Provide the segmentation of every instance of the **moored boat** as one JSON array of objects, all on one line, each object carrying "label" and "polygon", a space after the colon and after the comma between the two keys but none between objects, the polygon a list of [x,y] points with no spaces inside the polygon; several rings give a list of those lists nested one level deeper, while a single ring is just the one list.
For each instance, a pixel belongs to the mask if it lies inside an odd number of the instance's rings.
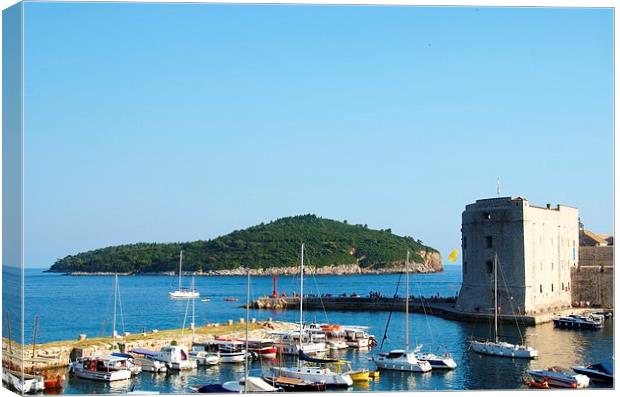
[{"label": "moored boat", "polygon": [[532,359],[538,357],[538,352],[531,347],[523,345],[513,344],[501,341],[484,341],[477,340],[471,341],[470,345],[473,351],[483,354],[497,356],[515,358],[521,358]]},{"label": "moored boat", "polygon": [[553,318],[554,326],[560,328],[584,329],[587,330],[596,330],[604,327],[604,317],[595,316],[591,315],[584,315],[586,316],[571,314],[573,315],[555,317]]},{"label": "moored boat", "polygon": [[81,357],[76,359],[70,366],[70,372],[81,378],[93,380],[110,382],[126,380],[130,379],[132,375],[127,358],[114,356],[93,356],[91,357]]},{"label": "moored boat", "polygon": [[537,382],[547,382],[550,387],[565,388],[587,388],[589,385],[589,380],[588,376],[580,374],[571,374],[564,370],[556,368],[551,368],[548,370],[528,370],[527,373]]},{"label": "moored boat", "polygon": [[573,371],[579,374],[582,374],[587,376],[592,380],[596,382],[609,383],[613,383],[614,377],[614,368],[612,360],[607,360],[599,363],[587,365],[588,366],[578,366],[572,367]]},{"label": "moored boat", "polygon": [[417,359],[423,361],[427,361],[431,366],[433,370],[437,369],[446,370],[451,370],[457,367],[456,363],[449,353],[445,353],[442,355],[438,355],[433,353],[427,352],[416,352],[415,355]]},{"label": "moored boat", "polygon": [[180,346],[170,345],[162,347],[153,357],[156,360],[163,362],[168,368],[168,369],[180,371],[193,369],[197,367],[196,361],[190,359],[189,354],[186,349]]},{"label": "moored boat", "polygon": [[23,373],[2,367],[2,378],[4,383],[10,388],[22,394],[27,393],[37,393],[45,390],[45,381],[43,376]]},{"label": "moored boat", "polygon": [[322,382],[312,382],[308,381],[298,378],[294,378],[282,376],[266,376],[262,378],[267,382],[275,387],[279,387],[287,392],[322,391],[326,391],[326,384]]},{"label": "moored boat", "polygon": [[181,249],[180,256],[179,265],[178,290],[169,292],[169,297],[173,299],[191,299],[198,298],[200,295],[198,291],[194,288],[189,289],[182,287],[182,268],[183,252]]},{"label": "moored boat", "polygon": [[242,393],[247,391],[248,392],[261,392],[265,393],[272,392],[279,392],[284,391],[281,387],[275,386],[267,382],[263,379],[259,377],[252,376],[248,376],[239,380],[226,382],[222,384],[222,388],[230,392]]}]

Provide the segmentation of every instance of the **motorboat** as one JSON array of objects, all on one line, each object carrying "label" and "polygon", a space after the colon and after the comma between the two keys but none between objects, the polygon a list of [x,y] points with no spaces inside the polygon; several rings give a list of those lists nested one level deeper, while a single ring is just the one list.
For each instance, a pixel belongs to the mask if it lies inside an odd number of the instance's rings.
[{"label": "motorboat", "polygon": [[298,355],[303,345],[303,349],[305,353],[311,355],[318,354],[322,354],[327,351],[327,347],[324,341],[317,335],[304,332],[302,338],[299,331],[270,331],[269,336],[274,340],[274,345],[278,351],[285,355]]},{"label": "motorboat", "polygon": [[22,394],[29,393],[37,393],[45,390],[45,380],[43,376],[39,375],[34,375],[13,370],[6,368],[2,368],[2,378],[4,383],[12,389]]},{"label": "motorboat", "polygon": [[[156,360],[164,363],[169,370],[182,371],[196,368],[198,365],[195,360],[190,360],[189,354],[185,348],[180,346],[169,345],[161,348],[158,352],[153,352],[156,354],[149,354],[148,356]],[[139,349],[139,351],[147,352],[147,350]],[[137,349],[133,351],[138,351]]]},{"label": "motorboat", "polygon": [[314,323],[309,326],[308,330],[311,334],[318,338],[324,338],[326,346],[329,350],[336,350],[347,349],[348,345],[345,339],[345,332],[341,326],[336,324],[320,324]]},{"label": "motorboat", "polygon": [[142,370],[141,366],[136,364],[132,355],[125,353],[114,352],[110,355],[117,357],[122,357],[127,359],[127,365],[132,374],[132,375],[136,375],[140,373]]},{"label": "motorboat", "polygon": [[571,314],[573,315],[555,317],[553,318],[554,326],[560,328],[567,328],[580,329],[595,330],[603,328],[604,324],[604,316],[592,315],[579,315]]},{"label": "motorboat", "polygon": [[383,352],[378,355],[373,357],[373,360],[378,368],[382,369],[409,372],[427,372],[432,370],[431,364],[427,361],[420,360],[416,357],[416,353],[413,351],[408,351],[401,349],[397,349],[389,352]]},{"label": "motorboat", "polygon": [[587,365],[588,366],[578,366],[572,367],[573,371],[579,374],[582,374],[587,376],[592,380],[596,382],[607,383],[613,383],[614,377],[614,369],[613,360],[607,360],[599,363]]},{"label": "motorboat", "polygon": [[548,370],[528,370],[527,373],[537,382],[547,382],[550,387],[565,388],[587,388],[589,385],[589,380],[588,376],[581,374],[572,374],[562,369],[552,367]]},{"label": "motorboat", "polygon": [[361,349],[365,349],[371,347],[374,336],[367,333],[368,327],[352,326],[344,326],[343,328],[345,333],[344,337],[346,345],[349,347]]},{"label": "motorboat", "polygon": [[[251,355],[259,359],[264,358],[271,359],[275,358],[277,353],[277,349],[274,345],[274,339],[248,339],[248,350]],[[234,339],[238,341],[245,344],[246,341],[243,339]]]},{"label": "motorboat", "polygon": [[182,287],[182,270],[183,252],[182,249],[180,253],[179,268],[179,272],[178,283],[179,285],[178,290],[169,292],[169,297],[173,299],[191,299],[198,298],[200,295],[198,291],[194,288],[189,289]]},{"label": "motorboat", "polygon": [[418,360],[423,361],[427,361],[431,366],[433,370],[438,369],[452,370],[457,367],[455,360],[451,357],[450,353],[444,353],[443,355],[439,355],[429,352],[424,352],[416,351],[415,356]]},{"label": "motorboat", "polygon": [[216,339],[202,344],[195,343],[193,348],[196,352],[202,347],[204,351],[216,354],[219,356],[220,363],[244,363],[246,352],[244,343],[239,341],[228,339],[220,340]]},{"label": "motorboat", "polygon": [[279,386],[275,386],[267,382],[263,379],[259,377],[252,376],[248,376],[239,380],[226,382],[222,384],[222,388],[226,390],[231,392],[242,393],[246,391],[249,392],[281,392],[285,390]]},{"label": "motorboat", "polygon": [[127,358],[114,356],[103,356],[81,357],[76,359],[70,366],[70,372],[81,378],[93,380],[110,382],[130,379],[132,375]]},{"label": "motorboat", "polygon": [[322,382],[311,382],[303,379],[280,376],[266,376],[262,378],[268,383],[276,387],[280,387],[286,392],[299,392],[322,391],[326,391],[326,384]]},{"label": "motorboat", "polygon": [[210,366],[220,364],[221,360],[219,353],[215,353],[206,351],[199,351],[193,350],[189,352],[191,359],[195,360],[198,366]]},{"label": "motorboat", "polygon": [[532,347],[500,341],[489,341],[473,340],[470,344],[472,350],[478,353],[497,356],[505,357],[518,358],[533,359],[538,356],[538,351]]}]

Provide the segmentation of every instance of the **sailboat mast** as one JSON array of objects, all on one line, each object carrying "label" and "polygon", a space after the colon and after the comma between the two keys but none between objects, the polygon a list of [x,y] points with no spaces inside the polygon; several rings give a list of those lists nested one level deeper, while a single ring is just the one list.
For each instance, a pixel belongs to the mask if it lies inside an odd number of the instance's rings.
[{"label": "sailboat mast", "polygon": [[498,301],[497,280],[497,268],[498,264],[497,257],[497,253],[495,253],[494,260],[494,339],[495,343],[498,343]]},{"label": "sailboat mast", "polygon": [[181,281],[182,275],[182,264],[183,252],[181,249],[180,253],[179,270],[179,291],[181,291],[182,287],[182,279]]},{"label": "sailboat mast", "polygon": [[117,273],[115,273],[114,286],[114,305],[113,312],[112,333],[112,338],[113,340],[116,336],[116,312],[118,289],[117,291],[118,286],[118,282]]},{"label": "sailboat mast", "polygon": [[303,289],[304,283],[304,245],[302,242],[301,246],[301,250],[300,281],[300,336],[299,334],[300,351],[304,349],[302,347],[303,341],[303,299],[304,293]]},{"label": "sailboat mast", "polygon": [[407,249],[407,254],[405,266],[406,272],[406,287],[405,310],[405,332],[406,338],[405,336],[406,341],[405,350],[407,353],[409,350],[409,268],[408,270],[410,252]]},{"label": "sailboat mast", "polygon": [[[194,343],[195,331],[194,332],[195,326],[195,298],[191,298],[192,300],[192,321],[191,325],[192,335],[192,344]],[[192,292],[195,288],[195,279],[193,275],[192,277],[191,286],[191,287]]]},{"label": "sailboat mast", "polygon": [[246,298],[246,311],[245,334],[245,370],[244,393],[248,393],[248,366],[249,344],[249,334],[248,330],[249,324],[250,290],[250,272],[248,268],[247,275]]}]

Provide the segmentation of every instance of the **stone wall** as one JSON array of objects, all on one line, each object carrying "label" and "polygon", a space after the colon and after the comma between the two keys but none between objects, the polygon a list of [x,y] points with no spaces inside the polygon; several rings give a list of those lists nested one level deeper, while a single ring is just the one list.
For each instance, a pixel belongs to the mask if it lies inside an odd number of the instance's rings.
[{"label": "stone wall", "polygon": [[[580,307],[587,306],[594,307],[600,307],[613,309],[614,306],[613,267],[595,266],[584,266],[580,265],[579,268],[573,270],[571,276],[571,288],[573,307]],[[609,247],[594,247],[597,248],[611,248]]]},{"label": "stone wall", "polygon": [[589,267],[592,266],[602,266],[609,267],[613,266],[613,246],[579,246],[579,266]]}]

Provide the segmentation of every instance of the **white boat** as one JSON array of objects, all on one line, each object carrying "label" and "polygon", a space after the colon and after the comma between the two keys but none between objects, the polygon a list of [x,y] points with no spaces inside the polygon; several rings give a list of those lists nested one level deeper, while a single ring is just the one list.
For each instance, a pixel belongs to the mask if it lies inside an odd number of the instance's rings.
[{"label": "white boat", "polygon": [[29,393],[35,393],[43,391],[45,388],[44,381],[44,377],[39,375],[33,375],[12,370],[2,367],[2,378],[4,383],[10,388],[22,394]]},{"label": "white boat", "polygon": [[195,360],[198,366],[210,366],[220,364],[221,360],[219,353],[215,353],[204,351],[199,351],[191,350],[190,353],[190,357]]},{"label": "white boat", "polygon": [[506,357],[532,359],[538,357],[538,351],[531,347],[525,345],[513,344],[504,341],[500,341],[498,335],[498,295],[497,288],[498,276],[497,272],[498,268],[498,257],[496,252],[495,254],[493,263],[494,273],[494,340],[475,340],[470,342],[470,346],[473,351],[483,354]]},{"label": "white boat", "polygon": [[[299,379],[315,383],[325,383],[327,387],[348,387],[352,385],[353,381],[350,375],[339,373],[333,371],[325,365],[315,366],[303,366],[299,363],[297,366],[283,367],[271,367],[270,369],[272,376],[281,376]],[[304,276],[304,243],[301,247],[300,274],[300,317],[299,330],[297,334],[299,339],[299,347],[297,353],[302,360],[321,364],[331,362],[337,362],[340,360],[323,360],[310,358],[305,352],[306,347],[304,343],[303,306],[304,286],[303,282]]]},{"label": "white boat", "polygon": [[422,352],[416,351],[415,355],[417,359],[423,361],[427,361],[431,366],[433,370],[438,369],[445,369],[449,370],[454,369],[458,366],[455,361],[448,352],[442,355],[438,355],[430,352]]},{"label": "white boat", "polygon": [[110,382],[130,379],[132,375],[127,358],[114,356],[94,356],[90,357],[81,357],[76,359],[70,366],[70,372],[81,378],[93,380]]},{"label": "white boat", "polygon": [[408,372],[427,372],[432,370],[431,364],[427,361],[421,360],[416,357],[415,351],[410,350],[409,335],[409,271],[408,269],[410,252],[407,249],[406,265],[405,263],[406,274],[405,324],[405,349],[398,349],[380,353],[372,358],[378,368],[383,369]]},{"label": "white boat", "polygon": [[[226,382],[222,384],[222,388],[229,392],[243,393],[246,392],[280,392],[284,390],[279,387],[275,387],[259,377],[248,376],[239,380]],[[247,380],[247,386],[246,383],[246,378]]]},{"label": "white boat", "polygon": [[191,360],[189,354],[185,348],[179,346],[169,345],[161,348],[160,350],[153,358],[164,363],[170,369],[179,371],[184,370],[190,370],[196,368],[197,364],[195,360]]},{"label": "white boat", "polygon": [[213,355],[219,355],[219,362],[224,363],[243,363],[246,356],[246,351],[242,342],[233,340],[218,340],[216,339],[203,344],[194,344],[193,351],[198,351],[202,350]]},{"label": "white boat", "polygon": [[179,290],[169,292],[169,297],[175,299],[191,299],[198,298],[200,295],[198,291],[194,288],[187,289],[182,287],[182,265],[183,251],[180,252],[179,269]]},{"label": "white boat", "polygon": [[537,381],[540,382],[546,381],[551,387],[564,388],[588,388],[590,380],[587,375],[579,374],[572,374],[562,370],[552,368],[549,370],[528,370],[527,373]]},{"label": "white boat", "polygon": [[348,347],[363,349],[369,348],[371,344],[371,341],[374,337],[366,332],[369,327],[353,326],[344,326],[345,337],[345,341]]},{"label": "white boat", "polygon": [[285,355],[298,355],[302,347],[305,353],[310,355],[317,354],[323,354],[328,350],[323,337],[322,341],[317,335],[312,335],[304,330],[303,338],[300,338],[300,331],[275,331],[269,332],[269,336],[273,339],[275,347]]},{"label": "white boat", "polygon": [[348,345],[345,340],[345,332],[340,325],[332,324],[322,324],[312,323],[309,327],[310,333],[320,338],[324,338],[327,349],[332,350],[336,350],[347,349]]},{"label": "white boat", "polygon": [[139,365],[144,372],[161,373],[167,371],[167,367],[163,362],[145,357],[139,358],[134,358],[134,364]]}]

